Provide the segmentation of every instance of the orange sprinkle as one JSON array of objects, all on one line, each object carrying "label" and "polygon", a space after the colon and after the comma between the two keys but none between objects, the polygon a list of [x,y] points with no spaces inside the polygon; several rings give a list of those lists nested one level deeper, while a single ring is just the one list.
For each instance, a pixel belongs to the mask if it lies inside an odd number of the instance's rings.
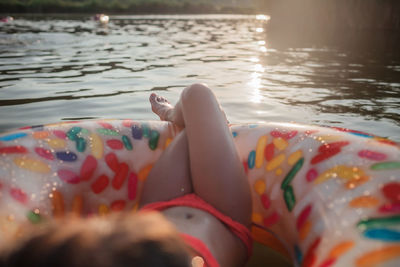
[{"label": "orange sprinkle", "polygon": [[132,212],[136,212],[138,210],[139,204],[138,202],[137,202],[132,209]]},{"label": "orange sprinkle", "polygon": [[83,199],[81,195],[75,195],[75,196],[72,203],[72,214],[77,215],[75,216],[80,216],[82,214],[83,208]]},{"label": "orange sprinkle", "polygon": [[263,217],[262,216],[260,213],[253,213],[252,216],[252,221],[255,223],[261,224],[262,222]]},{"label": "orange sprinkle", "polygon": [[369,181],[369,177],[367,176],[361,176],[363,177],[356,178],[349,181],[345,184],[345,187],[348,189],[353,189],[363,184],[368,181]]},{"label": "orange sprinkle", "polygon": [[164,148],[167,148],[172,141],[172,139],[171,138],[167,138],[165,144]]},{"label": "orange sprinkle", "polygon": [[254,183],[254,187],[255,193],[256,191],[258,195],[262,195],[265,191],[266,187],[266,185],[263,179],[259,179]]},{"label": "orange sprinkle", "polygon": [[311,229],[312,224],[308,219],[299,230],[299,237],[302,242],[308,235]]},{"label": "orange sprinkle", "polygon": [[37,139],[43,139],[49,136],[49,132],[45,131],[37,131],[39,132],[34,132],[33,135],[34,138]]},{"label": "orange sprinkle", "polygon": [[109,212],[109,208],[104,204],[100,204],[98,208],[98,211],[99,215],[103,216],[108,214]]},{"label": "orange sprinkle", "polygon": [[361,196],[354,198],[351,202],[350,200],[349,206],[355,208],[371,208],[376,206],[379,205],[380,200],[372,196]]},{"label": "orange sprinkle", "polygon": [[145,181],[153,166],[154,165],[150,164],[141,169],[139,173],[138,172],[138,177],[140,181]]},{"label": "orange sprinkle", "polygon": [[387,246],[383,248],[371,251],[366,253],[360,257],[356,260],[356,266],[360,267],[373,266],[392,259],[400,257],[400,245],[390,245],[392,246]]},{"label": "orange sprinkle", "polygon": [[64,201],[62,193],[58,191],[54,191],[53,194],[52,203],[53,213],[53,217],[58,218],[63,217],[64,213]]},{"label": "orange sprinkle", "polygon": [[329,254],[329,257],[327,258],[337,258],[341,256],[341,255],[345,253],[349,250],[354,246],[354,242],[352,241],[343,241],[332,248]]}]

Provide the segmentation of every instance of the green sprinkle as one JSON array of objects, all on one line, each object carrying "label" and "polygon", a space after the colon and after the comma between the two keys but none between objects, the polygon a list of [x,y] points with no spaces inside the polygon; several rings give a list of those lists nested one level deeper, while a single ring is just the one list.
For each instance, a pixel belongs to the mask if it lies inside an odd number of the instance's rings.
[{"label": "green sprinkle", "polygon": [[105,135],[114,136],[118,136],[119,134],[119,133],[113,130],[109,129],[102,128],[98,128],[97,131],[99,133]]},{"label": "green sprinkle", "polygon": [[67,134],[68,139],[73,140],[71,141],[76,141],[77,137],[77,135],[81,132],[82,128],[80,127],[73,127],[67,132],[66,136]]},{"label": "green sprinkle", "polygon": [[158,141],[160,136],[159,132],[155,130],[152,130],[150,133],[149,146],[151,150],[155,150],[156,149],[158,145]]},{"label": "green sprinkle", "polygon": [[142,124],[141,125],[143,133],[143,136],[147,138],[148,138],[152,137],[150,136],[151,134],[151,130],[148,124],[144,123]]},{"label": "green sprinkle", "polygon": [[86,147],[86,142],[84,138],[80,137],[79,136],[76,140],[76,147],[79,152],[84,152]]},{"label": "green sprinkle", "polygon": [[371,168],[373,170],[381,170],[396,169],[400,168],[400,162],[383,162],[381,163],[377,163],[372,165]]},{"label": "green sprinkle", "polygon": [[284,199],[287,207],[289,211],[292,211],[296,203],[295,196],[293,191],[293,187],[290,185],[289,185],[284,188]]},{"label": "green sprinkle", "polygon": [[86,129],[82,129],[81,132],[81,134],[86,135],[86,136],[90,134],[90,132]]},{"label": "green sprinkle", "polygon": [[127,150],[132,150],[133,148],[133,147],[129,138],[125,135],[123,137],[122,135],[122,140],[124,145]]},{"label": "green sprinkle", "polygon": [[301,168],[302,167],[304,162],[304,158],[300,158],[302,159],[299,159],[286,176],[282,182],[281,187],[281,189],[283,189],[291,183],[291,182],[294,178],[297,173]]},{"label": "green sprinkle", "polygon": [[42,217],[38,214],[32,211],[30,211],[27,213],[27,217],[29,221],[33,224],[37,224],[41,222],[42,221]]},{"label": "green sprinkle", "polygon": [[387,217],[371,218],[362,220],[357,223],[357,227],[361,230],[366,230],[372,228],[379,228],[392,225],[399,225],[400,223],[400,215],[394,215],[396,216]]}]

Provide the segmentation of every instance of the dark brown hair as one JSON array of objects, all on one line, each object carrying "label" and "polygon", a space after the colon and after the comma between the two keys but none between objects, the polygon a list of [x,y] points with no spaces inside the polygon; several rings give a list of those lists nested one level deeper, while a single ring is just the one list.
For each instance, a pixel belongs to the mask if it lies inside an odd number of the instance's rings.
[{"label": "dark brown hair", "polygon": [[114,215],[103,218],[99,217],[86,219],[71,218],[49,224],[39,229],[25,241],[14,249],[0,261],[0,265],[12,267],[32,266],[49,267],[125,267],[129,266],[152,267],[190,267],[190,257],[185,245],[172,225],[157,213],[150,212],[137,215]]}]

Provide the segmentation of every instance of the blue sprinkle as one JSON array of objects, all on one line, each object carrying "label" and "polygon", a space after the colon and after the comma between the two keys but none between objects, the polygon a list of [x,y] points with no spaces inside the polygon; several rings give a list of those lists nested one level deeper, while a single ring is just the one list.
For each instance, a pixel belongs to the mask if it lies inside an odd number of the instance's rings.
[{"label": "blue sprinkle", "polygon": [[236,132],[232,132],[232,135],[234,138],[238,136],[238,133]]},{"label": "blue sprinkle", "polygon": [[296,243],[294,246],[294,249],[295,257],[298,263],[301,264],[303,257],[302,253],[300,249]]},{"label": "blue sprinkle", "polygon": [[0,141],[10,141],[20,138],[27,136],[27,134],[25,133],[20,132],[20,133],[9,134],[9,135],[4,136],[0,137]]},{"label": "blue sprinkle", "polygon": [[133,138],[138,140],[142,139],[143,133],[142,134],[142,129],[137,125],[133,125],[131,129],[132,129],[132,136]]},{"label": "blue sprinkle", "polygon": [[247,127],[251,128],[255,128],[258,127],[258,124],[251,124]]},{"label": "blue sprinkle", "polygon": [[364,236],[371,239],[375,239],[384,241],[389,242],[400,242],[400,232],[398,231],[387,229],[381,228],[375,229],[369,229],[363,232]]},{"label": "blue sprinkle", "polygon": [[66,152],[62,151],[64,152],[56,152],[56,157],[60,160],[71,162],[76,161],[77,159],[77,155],[75,153],[71,152]]},{"label": "blue sprinkle", "polygon": [[354,132],[349,132],[350,134],[362,137],[368,138],[372,138],[373,136],[366,134]]},{"label": "blue sprinkle", "polygon": [[254,150],[249,153],[248,161],[248,165],[249,169],[252,169],[253,168],[255,164],[255,159],[256,153]]}]

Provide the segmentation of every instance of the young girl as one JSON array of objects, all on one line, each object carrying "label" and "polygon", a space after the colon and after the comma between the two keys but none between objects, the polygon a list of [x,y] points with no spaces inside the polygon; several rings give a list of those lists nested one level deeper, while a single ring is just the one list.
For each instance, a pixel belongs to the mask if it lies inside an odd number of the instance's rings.
[{"label": "young girl", "polygon": [[[102,218],[70,219],[53,223],[32,235],[25,243],[5,258],[4,266],[95,266],[100,267],[113,266],[163,266],[226,267],[243,266],[251,254],[252,241],[249,229],[251,222],[251,197],[249,185],[224,114],[211,90],[204,85],[195,84],[183,90],[179,101],[174,107],[165,99],[153,93],[150,97],[152,109],[162,120],[170,121],[183,129],[174,139],[155,164],[147,178],[141,196],[139,214],[132,216],[121,215]],[[163,216],[155,216],[153,210],[159,211]],[[172,231],[171,222],[179,232]]]}]

